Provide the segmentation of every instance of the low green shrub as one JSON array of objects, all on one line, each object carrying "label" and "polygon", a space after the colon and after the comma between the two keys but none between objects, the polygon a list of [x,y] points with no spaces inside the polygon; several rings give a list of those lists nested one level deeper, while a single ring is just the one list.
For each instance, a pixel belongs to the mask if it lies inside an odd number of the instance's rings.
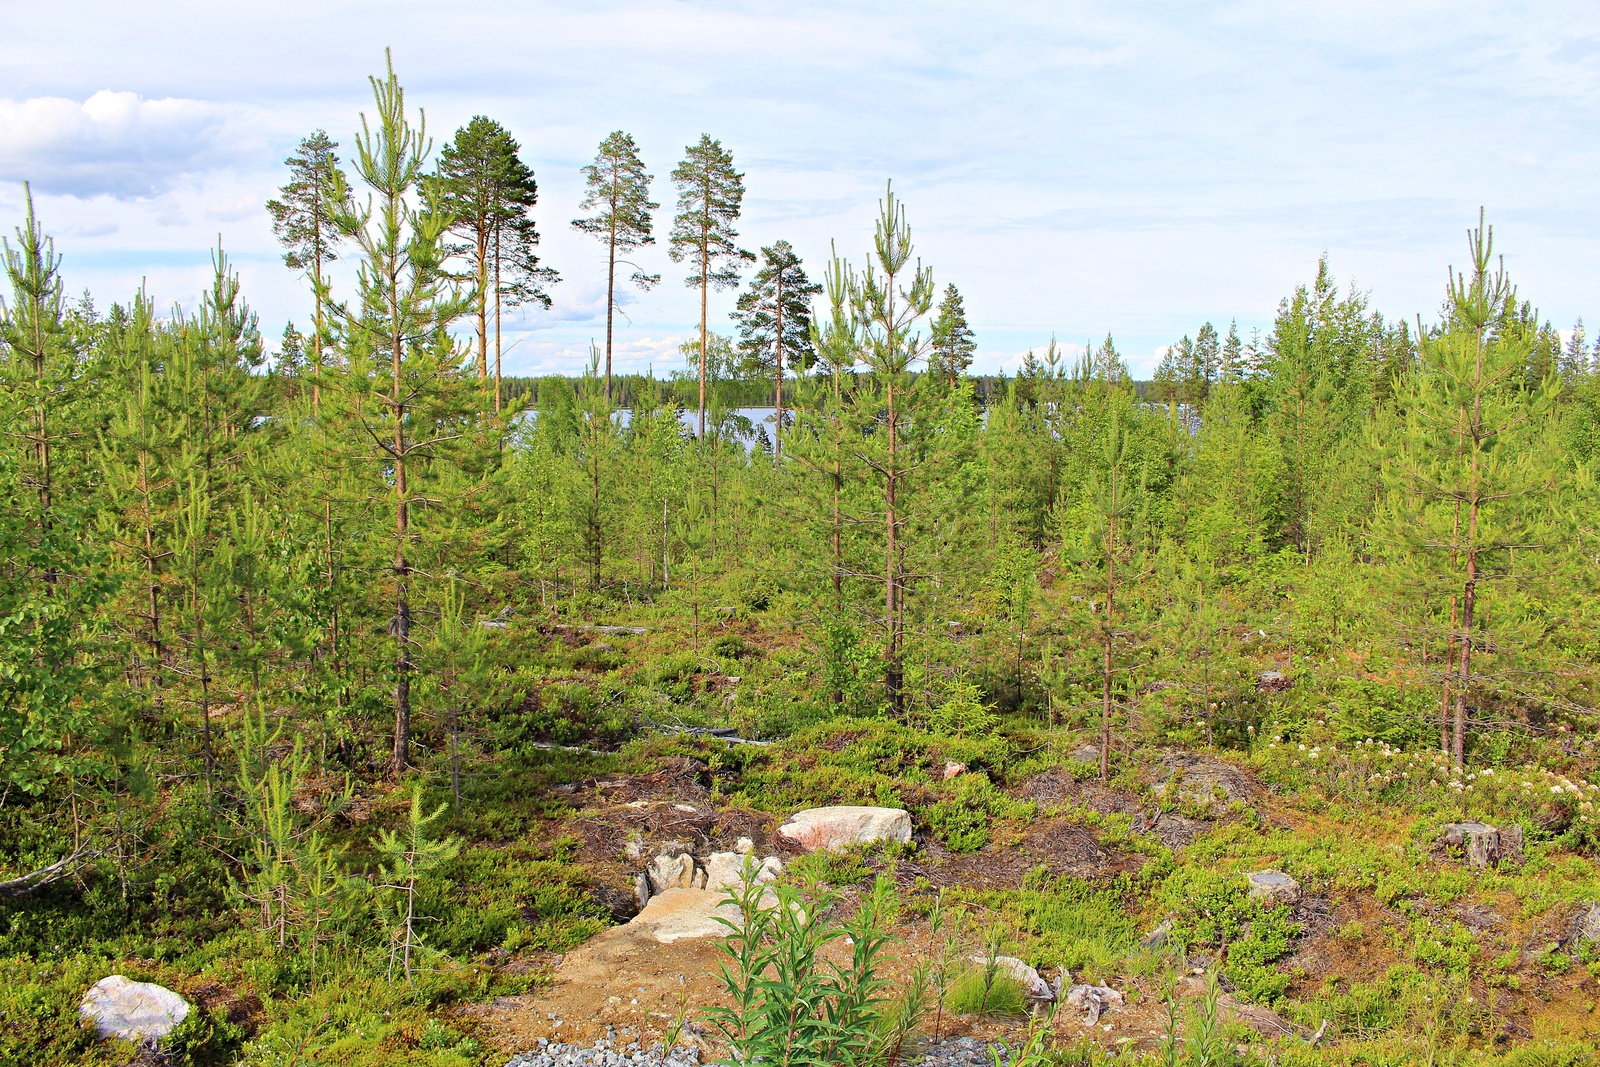
[{"label": "low green shrub", "polygon": [[1025,1014],[1027,1005],[1025,991],[1019,982],[1002,973],[987,974],[987,968],[980,965],[970,970],[952,985],[946,997],[945,1010],[951,1014],[1004,1017],[1018,1017]]}]

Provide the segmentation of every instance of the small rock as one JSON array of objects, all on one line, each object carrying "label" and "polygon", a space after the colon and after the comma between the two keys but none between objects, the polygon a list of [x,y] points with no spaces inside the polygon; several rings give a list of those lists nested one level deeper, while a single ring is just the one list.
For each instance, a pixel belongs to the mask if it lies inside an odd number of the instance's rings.
[{"label": "small rock", "polygon": [[942,776],[944,781],[949,781],[967,772],[969,768],[967,764],[963,762],[951,761],[946,761],[943,768]]},{"label": "small rock", "polygon": [[1247,874],[1250,898],[1271,905],[1280,903],[1292,905],[1300,900],[1301,890],[1299,883],[1283,872],[1274,870],[1265,870]]},{"label": "small rock", "polygon": [[1281,692],[1290,688],[1290,680],[1284,673],[1273,670],[1269,670],[1259,673],[1256,684],[1257,691],[1272,692]]},{"label": "small rock", "polygon": [[1600,903],[1589,903],[1573,919],[1568,932],[1569,947],[1575,954],[1583,944],[1600,945]]},{"label": "small rock", "polygon": [[635,897],[641,910],[647,905],[652,894],[650,879],[646,872],[640,871],[635,880]]},{"label": "small rock", "polygon": [[1159,948],[1165,946],[1174,927],[1174,922],[1170,919],[1166,919],[1144,936],[1140,942],[1140,946],[1147,949]]},{"label": "small rock", "polygon": [[132,981],[121,975],[111,975],[92,986],[81,1000],[79,1012],[81,1018],[94,1022],[98,1039],[114,1037],[137,1042],[154,1042],[165,1037],[188,1016],[191,1006],[180,995],[160,985]]},{"label": "small rock", "polygon": [[782,871],[782,863],[774,856],[757,862],[753,855],[734,852],[715,852],[708,857],[705,875],[705,888],[719,892],[734,890],[744,881],[747,868],[754,881],[763,884],[768,884],[776,880]]},{"label": "small rock", "polygon": [[1074,762],[1085,764],[1098,764],[1100,757],[1099,747],[1091,744],[1085,744],[1072,751],[1069,757]]},{"label": "small rock", "polygon": [[739,837],[735,843],[734,851],[742,855],[751,854],[754,850],[754,844],[751,838],[747,837]]},{"label": "small rock", "polygon": [[1071,987],[1064,1000],[1067,1006],[1086,1011],[1085,1026],[1097,1025],[1104,1011],[1123,1006],[1124,999],[1121,993],[1107,986],[1082,984]]},{"label": "small rock", "polygon": [[656,895],[672,888],[692,888],[696,867],[692,856],[684,852],[673,855],[664,852],[656,857],[655,861],[647,868],[652,896]]},{"label": "small rock", "polygon": [[777,833],[801,847],[809,850],[841,848],[850,845],[885,840],[904,843],[911,839],[912,827],[909,813],[903,809],[862,806],[832,806],[799,811]]}]

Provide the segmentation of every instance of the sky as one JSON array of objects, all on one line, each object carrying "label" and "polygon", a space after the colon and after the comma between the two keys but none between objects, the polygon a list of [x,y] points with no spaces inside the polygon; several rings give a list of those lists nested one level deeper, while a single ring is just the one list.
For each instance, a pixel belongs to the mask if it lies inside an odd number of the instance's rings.
[{"label": "sky", "polygon": [[[20,223],[24,180],[64,260],[68,288],[91,291],[101,308],[145,286],[158,303],[194,306],[220,239],[270,340],[311,316],[308,286],[284,266],[263,204],[287,178],[282,160],[317,127],[349,149],[388,46],[414,116],[420,107],[438,147],[476,113],[499,120],[518,138],[539,182],[544,261],[562,273],[551,310],[524,310],[508,321],[506,373],[576,373],[605,329],[605,249],[570,227],[582,195],[581,169],[610,130],[631,132],[655,180],[658,244],[637,257],[663,284],[648,293],[626,290],[615,348],[618,369],[681,369],[677,347],[698,329],[698,298],[664,250],[676,197],[668,173],[702,132],[722,140],[745,175],[744,248],[790,240],[817,277],[831,248],[861,264],[887,180],[904,200],[920,259],[961,291],[979,344],[975,370],[1011,370],[1054,335],[1070,351],[1111,334],[1137,377],[1149,376],[1164,347],[1208,321],[1268,332],[1278,300],[1314,278],[1319,256],[1389,317],[1433,317],[1481,204],[1520,292],[1559,328],[1600,314],[1600,144],[1600,3],[1550,0],[1527,6],[1457,0],[1038,3],[692,2],[685,0],[407,2],[57,3],[0,3],[0,233]],[[712,295],[713,327],[729,332],[733,294]]]}]

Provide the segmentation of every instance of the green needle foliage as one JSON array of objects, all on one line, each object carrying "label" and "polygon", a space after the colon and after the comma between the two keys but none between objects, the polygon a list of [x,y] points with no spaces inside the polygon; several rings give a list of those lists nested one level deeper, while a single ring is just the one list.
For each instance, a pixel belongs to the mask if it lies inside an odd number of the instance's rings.
[{"label": "green needle foliage", "polygon": [[[500,309],[546,302],[554,276],[539,259],[530,147],[486,115],[468,121],[436,158],[420,115],[386,68],[354,138],[313,134],[297,148],[270,212],[312,325],[264,339],[239,272],[220,248],[193,305],[141,287],[103,308],[72,297],[71,272],[26,194],[5,245],[0,354],[0,1062],[122,1063],[129,1055],[74,1028],[83,990],[111,972],[168,985],[197,1008],[158,1056],[177,1062],[459,1065],[488,1056],[458,1006],[528,991],[539,953],[563,953],[626,914],[609,798],[692,780],[721,814],[765,823],[804,807],[865,802],[908,809],[914,841],[795,863],[840,885],[840,896],[755,888],[739,897],[718,1028],[746,1062],[890,1064],[962,1009],[992,1015],[1022,1007],[993,957],[1003,951],[1135,994],[1185,949],[1212,957],[1233,998],[1271,1009],[1319,1045],[1280,1043],[1285,1064],[1587,1062],[1593,958],[1572,921],[1595,897],[1599,813],[1600,369],[1590,334],[1556,331],[1511,283],[1481,217],[1436,316],[1389,320],[1317,262],[1260,331],[1202,322],[1169,347],[1153,382],[1136,382],[1113,337],[1066,345],[1044,333],[1007,375],[975,374],[978,341],[956,288],[936,288],[892,189],[873,229],[832,247],[813,284],[794,246],[768,237],[728,339],[703,324],[671,378],[610,373],[611,335],[574,374],[499,381]],[[707,137],[686,150],[670,247],[701,296],[738,282],[743,179],[722,145]],[[579,229],[607,245],[609,323],[619,306],[616,268],[652,238],[650,181],[631,137],[614,133],[590,168]],[[1164,1062],[1229,1063],[1249,1036],[1216,990],[1188,1012],[1171,999]],[[1523,835],[1523,861],[1477,871],[1437,843],[1441,824],[1472,820]],[[1023,1062],[1098,1062],[1125,1027],[1032,1037]],[[1303,883],[1296,909],[1252,902],[1244,874],[1271,866]],[[931,936],[888,986],[886,935],[929,912]],[[1320,899],[1360,916],[1317,922]],[[832,249],[871,239],[853,266]],[[1140,943],[1166,917],[1166,945]]]},{"label": "green needle foliage", "polygon": [[700,289],[701,301],[698,419],[697,432],[703,439],[706,429],[706,395],[708,336],[708,299],[710,290],[737,287],[739,264],[755,261],[754,255],[737,247],[738,232],[733,227],[741,214],[744,191],[742,175],[734,169],[732,155],[706,133],[699,142],[686,148],[685,157],[670,174],[679,191],[678,210],[669,238],[669,255],[674,262],[689,261],[692,269],[684,284]]},{"label": "green needle foliage", "polygon": [[748,368],[756,375],[771,374],[774,382],[775,412],[774,457],[781,459],[785,412],[783,383],[786,366],[797,375],[809,370],[816,359],[811,337],[811,302],[823,289],[810,281],[797,255],[787,241],[781,241],[762,249],[762,267],[753,277],[750,290],[740,296],[734,317],[739,322],[740,344]]},{"label": "green needle foliage", "polygon": [[325,314],[329,291],[328,266],[338,259],[338,247],[343,239],[337,220],[341,213],[348,211],[349,186],[336,153],[338,145],[321,129],[302,139],[296,151],[284,162],[290,171],[290,180],[280,189],[280,197],[267,202],[266,207],[272,218],[274,233],[285,248],[284,262],[290,269],[306,273],[311,283],[314,305],[311,353],[313,408],[320,403],[324,349],[327,325]]},{"label": "green needle foliage", "polygon": [[442,804],[430,814],[424,814],[421,785],[411,787],[407,821],[400,830],[382,830],[371,845],[383,860],[378,889],[387,894],[386,918],[389,944],[389,974],[391,978],[398,963],[408,984],[413,981],[413,957],[421,952],[426,937],[419,926],[427,917],[418,913],[418,886],[422,878],[459,854],[463,843],[456,837],[433,838],[429,829],[449,807]]},{"label": "green needle foliage", "polygon": [[463,259],[473,286],[478,345],[476,373],[481,384],[489,379],[490,304],[493,308],[494,346],[494,411],[501,411],[501,305],[515,306],[530,302],[550,307],[547,287],[560,279],[555,270],[541,265],[536,250],[540,238],[530,213],[538,201],[538,188],[533,172],[520,160],[521,146],[501,124],[480,114],[456,132],[453,141],[441,151],[437,171],[443,194],[443,209],[452,218],[451,231],[463,241],[450,247],[451,254]]},{"label": "green needle foliage", "polygon": [[946,378],[953,385],[969,371],[976,351],[975,336],[968,323],[961,294],[952,282],[947,284],[936,315],[931,326],[931,352],[929,358],[929,373]]},{"label": "green needle foliage", "polygon": [[604,241],[607,251],[607,319],[605,351],[605,388],[607,397],[611,398],[614,318],[617,309],[616,272],[619,265],[635,267],[628,280],[644,291],[659,283],[659,275],[648,274],[622,257],[653,242],[651,213],[660,206],[649,198],[653,176],[647,173],[632,137],[619,129],[601,141],[595,160],[584,168],[585,194],[579,210],[595,210],[597,214],[573,220],[573,228]]}]

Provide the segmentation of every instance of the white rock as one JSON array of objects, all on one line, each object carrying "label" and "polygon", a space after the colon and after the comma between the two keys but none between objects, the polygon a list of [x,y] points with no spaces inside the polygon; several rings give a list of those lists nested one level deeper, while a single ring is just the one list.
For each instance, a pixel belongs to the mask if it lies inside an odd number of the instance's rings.
[{"label": "white rock", "polygon": [[1247,879],[1250,885],[1249,894],[1250,898],[1269,904],[1295,904],[1301,897],[1301,888],[1298,882],[1283,872],[1274,870],[1265,870],[1247,874]]},{"label": "white rock", "polygon": [[178,994],[157,984],[134,982],[121,975],[111,975],[88,989],[80,1005],[80,1017],[95,1024],[97,1038],[113,1037],[138,1042],[154,1042],[167,1036],[190,1013],[190,1005]]},{"label": "white rock", "polygon": [[832,806],[798,811],[777,833],[807,850],[839,848],[854,844],[886,840],[904,843],[911,839],[912,827],[909,813],[903,809],[861,806]]},{"label": "white rock", "polygon": [[943,768],[942,774],[943,780],[948,781],[953,779],[967,772],[969,768],[967,764],[963,762],[953,761],[946,761]]},{"label": "white rock", "polygon": [[652,893],[652,889],[647,872],[640,871],[637,876],[635,882],[635,897],[641,910],[647,905]]},{"label": "white rock", "polygon": [[705,888],[720,892],[733,890],[746,880],[745,876],[747,868],[754,881],[764,885],[775,881],[783,869],[781,862],[774,856],[759,861],[752,855],[747,855],[736,852],[714,852],[707,858]]},{"label": "white rock", "polygon": [[[689,939],[726,938],[739,926],[741,917],[738,908],[731,904],[723,904],[727,894],[704,889],[672,888],[651,898],[647,906],[631,920],[629,925],[645,928],[654,940],[663,944]],[[763,897],[762,904],[767,907],[776,903],[776,896],[769,891]]]},{"label": "white rock", "polygon": [[686,853],[671,854],[662,852],[646,870],[653,896],[672,888],[692,888],[696,868],[693,857]]},{"label": "white rock", "polygon": [[748,854],[754,852],[754,843],[750,837],[741,837],[737,839],[734,851],[741,854]]},{"label": "white rock", "polygon": [[[1029,998],[1040,1000],[1054,1000],[1055,994],[1050,984],[1034,968],[1018,958],[1006,956],[996,956],[994,960],[996,971],[1019,983]],[[987,967],[988,959],[980,955],[970,957],[972,962],[982,967]]]}]

